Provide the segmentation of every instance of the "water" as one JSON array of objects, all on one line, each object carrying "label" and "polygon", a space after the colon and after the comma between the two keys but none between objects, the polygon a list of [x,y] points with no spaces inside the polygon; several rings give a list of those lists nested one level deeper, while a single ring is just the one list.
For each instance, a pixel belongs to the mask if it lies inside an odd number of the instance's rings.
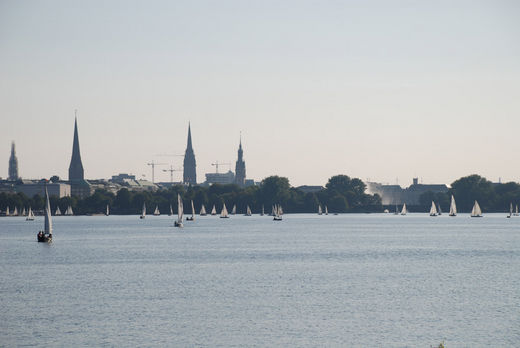
[{"label": "water", "polygon": [[520,347],[520,218],[505,219],[505,214],[489,214],[478,220],[466,216],[433,218],[420,214],[401,216],[372,214],[368,215],[286,215],[283,222],[273,222],[270,217],[198,217],[194,223],[186,221],[184,229],[174,229],[172,217],[162,216],[139,220],[137,216],[59,217],[54,219],[54,242],[50,245],[35,242],[38,229],[43,225],[42,217],[28,223],[22,218],[0,218],[0,346],[164,346],[193,347],[280,346],[429,347],[444,341],[447,347]]}]

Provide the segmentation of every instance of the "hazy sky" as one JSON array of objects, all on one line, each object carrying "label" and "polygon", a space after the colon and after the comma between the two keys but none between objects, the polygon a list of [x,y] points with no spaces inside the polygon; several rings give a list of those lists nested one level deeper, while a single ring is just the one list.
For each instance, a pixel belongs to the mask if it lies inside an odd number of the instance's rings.
[{"label": "hazy sky", "polygon": [[[151,179],[151,168],[145,164],[153,160],[182,168],[182,157],[162,157],[158,154],[184,154],[188,124],[191,120],[198,179],[203,182],[205,173],[214,171],[211,162],[235,162],[240,130],[242,134],[247,176],[258,180],[273,174],[287,176],[293,185],[324,184],[330,176],[341,173],[370,180],[408,185],[416,175],[426,183],[449,183],[464,175],[479,173],[491,180],[520,181],[519,141],[520,117],[520,1],[83,1],[0,1],[0,177],[7,177],[11,140],[16,141],[21,176],[27,178],[49,177],[54,174],[67,179],[73,139],[74,109],[78,109],[78,120],[81,151],[86,178],[107,178],[122,171]],[[169,174],[156,169],[156,181],[169,181]],[[174,180],[180,180],[182,172],[175,172]]]}]

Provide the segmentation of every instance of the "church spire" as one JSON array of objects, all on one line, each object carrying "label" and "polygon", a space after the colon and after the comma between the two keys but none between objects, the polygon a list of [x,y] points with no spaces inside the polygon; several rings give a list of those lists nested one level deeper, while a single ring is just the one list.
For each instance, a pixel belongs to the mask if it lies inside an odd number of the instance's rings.
[{"label": "church spire", "polygon": [[241,140],[241,132],[240,134],[240,139],[238,153],[238,158],[236,162],[235,171],[235,183],[240,186],[242,187],[245,185],[246,173],[245,163],[243,160],[243,152]]},{"label": "church spire", "polygon": [[192,185],[196,185],[196,162],[192,144],[191,129],[191,125],[189,122],[188,132],[187,147],[185,153],[184,161],[184,165],[183,180],[184,184]]},{"label": "church spire", "polygon": [[84,180],[84,170],[82,164],[80,152],[79,141],[77,122],[76,111],[75,112],[74,137],[73,138],[73,147],[71,160],[69,168],[69,181],[80,180]]},{"label": "church spire", "polygon": [[11,153],[9,161],[9,165],[8,178],[10,180],[17,180],[19,179],[18,170],[18,162],[15,151],[15,145],[14,140],[11,145]]}]

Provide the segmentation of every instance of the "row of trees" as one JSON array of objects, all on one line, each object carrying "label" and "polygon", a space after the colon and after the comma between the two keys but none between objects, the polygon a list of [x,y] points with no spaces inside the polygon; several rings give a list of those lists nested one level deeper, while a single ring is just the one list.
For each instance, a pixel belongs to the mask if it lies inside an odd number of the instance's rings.
[{"label": "row of trees", "polygon": [[448,211],[452,194],[455,197],[458,211],[463,212],[470,212],[476,199],[484,212],[500,212],[507,211],[511,203],[514,205],[520,205],[520,184],[512,182],[501,184],[495,184],[485,178],[478,175],[470,175],[459,179],[453,182],[447,193],[439,193],[427,192],[421,195],[420,199],[420,203],[425,209],[429,209],[432,200],[441,205],[442,209]]},{"label": "row of trees", "polygon": [[[120,190],[115,194],[102,190],[98,190],[92,195],[83,199],[76,197],[50,198],[53,211],[58,205],[63,212],[70,204],[76,214],[100,213],[105,211],[105,207],[109,204],[112,214],[139,214],[144,202],[147,206],[149,211],[154,210],[156,205],[164,213],[169,211],[170,203],[176,211],[177,194],[181,194],[185,207],[185,211],[189,211],[189,203],[192,199],[198,212],[203,203],[209,210],[214,204],[219,210],[224,202],[230,209],[235,203],[239,212],[245,212],[246,206],[250,206],[254,213],[260,212],[263,205],[268,213],[272,205],[281,204],[286,212],[296,213],[311,212],[316,212],[319,204],[326,205],[331,213],[358,212],[377,212],[382,211],[381,200],[379,196],[366,194],[366,185],[359,179],[349,177],[345,175],[337,175],[329,179],[325,189],[314,193],[306,193],[291,186],[288,179],[284,177],[272,176],[265,178],[260,185],[241,188],[236,185],[221,185],[215,184],[208,187],[196,186],[175,186],[167,190],[160,190],[155,192],[141,191],[130,191],[124,188]],[[40,196],[28,197],[21,193],[13,194],[0,193],[0,207],[4,212],[7,207],[33,207],[36,211],[44,208],[44,199]]]}]

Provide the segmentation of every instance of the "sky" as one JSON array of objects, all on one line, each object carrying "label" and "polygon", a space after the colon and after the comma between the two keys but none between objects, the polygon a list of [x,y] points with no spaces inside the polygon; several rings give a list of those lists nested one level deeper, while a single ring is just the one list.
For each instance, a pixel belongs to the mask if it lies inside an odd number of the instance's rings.
[{"label": "sky", "polygon": [[[203,181],[205,173],[216,171],[213,162],[230,163],[233,171],[241,132],[247,176],[258,181],[272,174],[288,177],[292,185],[324,185],[330,177],[339,173],[372,181],[408,186],[416,176],[424,183],[450,183],[463,176],[477,173],[493,181],[520,181],[519,141],[520,111],[520,1],[225,1],[0,1],[0,150],[0,177],[7,177],[11,142],[15,140],[20,174],[23,178],[67,177],[73,141],[74,112],[76,108],[81,152],[86,179],[108,178],[121,172],[151,179],[150,161],[166,164],[155,168],[155,181],[170,181],[166,167],[182,169],[182,156],[185,151],[188,122],[191,126],[199,182]],[[173,173],[175,182],[182,179],[181,171]],[[219,171],[226,171],[229,166],[221,165]]]}]

